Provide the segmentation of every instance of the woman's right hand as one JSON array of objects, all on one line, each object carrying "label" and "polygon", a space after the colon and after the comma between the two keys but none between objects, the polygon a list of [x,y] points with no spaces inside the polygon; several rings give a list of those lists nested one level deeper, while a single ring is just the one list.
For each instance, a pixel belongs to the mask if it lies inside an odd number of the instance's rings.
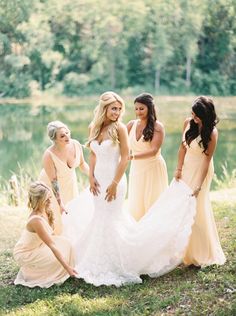
[{"label": "woman's right hand", "polygon": [[176,169],[174,175],[174,176],[177,182],[178,181],[179,181],[180,178],[181,180],[182,176],[182,170],[178,169]]},{"label": "woman's right hand", "polygon": [[61,214],[64,214],[62,213],[68,214],[68,213],[63,203],[61,203],[60,208]]},{"label": "woman's right hand", "polygon": [[78,272],[73,268],[69,266],[68,265],[67,271],[70,276],[70,277],[74,277],[78,276]]},{"label": "woman's right hand", "polygon": [[92,178],[91,176],[89,180],[90,182],[90,191],[92,194],[97,196],[100,192],[99,187],[100,189],[100,186],[98,182],[94,176]]}]

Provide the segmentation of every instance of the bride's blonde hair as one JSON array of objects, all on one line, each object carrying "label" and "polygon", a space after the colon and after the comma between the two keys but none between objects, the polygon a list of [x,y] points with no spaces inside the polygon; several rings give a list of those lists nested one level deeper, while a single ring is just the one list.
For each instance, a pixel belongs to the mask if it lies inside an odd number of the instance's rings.
[{"label": "bride's blonde hair", "polygon": [[91,142],[92,141],[96,139],[99,135],[101,131],[103,125],[106,119],[106,115],[108,106],[114,102],[118,102],[121,104],[122,108],[121,114],[116,122],[111,123],[107,131],[109,136],[112,140],[115,143],[119,143],[118,134],[118,123],[121,119],[123,112],[124,114],[125,108],[125,104],[123,100],[119,95],[114,92],[110,91],[107,91],[100,96],[99,103],[95,109],[94,112],[94,117],[90,125],[91,130],[90,134],[89,139],[86,145],[89,146]]},{"label": "bride's blonde hair", "polygon": [[54,217],[49,203],[49,206],[46,205],[46,202],[51,194],[51,191],[48,186],[47,186],[43,183],[39,181],[34,181],[30,186],[28,193],[28,207],[31,211],[35,211],[36,213],[40,213],[44,211],[46,212],[50,226],[54,227]]}]

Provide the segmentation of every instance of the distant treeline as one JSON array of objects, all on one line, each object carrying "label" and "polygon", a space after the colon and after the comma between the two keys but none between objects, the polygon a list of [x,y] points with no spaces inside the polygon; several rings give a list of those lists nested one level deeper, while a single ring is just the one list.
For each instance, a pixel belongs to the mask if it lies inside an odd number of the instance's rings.
[{"label": "distant treeline", "polygon": [[127,94],[140,92],[144,89],[157,94],[184,94],[189,93],[219,95],[236,95],[236,0],[113,0],[0,0],[0,97],[7,97],[11,96],[21,98],[47,90],[53,93],[69,95],[69,96],[94,94],[109,89],[115,89]]}]

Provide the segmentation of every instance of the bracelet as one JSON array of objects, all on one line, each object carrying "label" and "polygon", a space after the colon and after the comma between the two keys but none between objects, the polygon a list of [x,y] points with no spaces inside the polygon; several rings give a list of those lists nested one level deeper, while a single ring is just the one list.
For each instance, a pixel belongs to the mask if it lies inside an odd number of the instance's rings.
[{"label": "bracelet", "polygon": [[116,184],[117,186],[118,184],[118,182],[114,180],[111,181]]},{"label": "bracelet", "polygon": [[175,169],[178,171],[182,171],[183,170],[179,168]]}]

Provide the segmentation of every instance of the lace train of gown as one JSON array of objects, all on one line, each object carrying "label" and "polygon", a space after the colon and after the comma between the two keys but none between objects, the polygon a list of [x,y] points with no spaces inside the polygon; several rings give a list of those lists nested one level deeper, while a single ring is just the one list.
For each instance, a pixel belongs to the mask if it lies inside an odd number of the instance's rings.
[{"label": "lace train of gown", "polygon": [[140,274],[148,274],[152,276],[159,276],[172,270],[182,261],[183,255],[188,242],[195,214],[196,202],[195,198],[191,196],[192,190],[183,182],[172,181],[170,186],[152,206],[149,211],[138,223],[123,207],[126,191],[126,176],[122,178],[117,188],[117,198],[111,202],[105,201],[105,190],[113,180],[120,157],[119,145],[115,145],[111,140],[106,140],[99,145],[97,141],[91,142],[91,147],[96,156],[95,176],[100,185],[100,194],[94,197],[87,189],[67,205],[69,213],[63,217],[64,234],[68,236],[74,244],[76,255],[76,269],[80,278],[97,286],[104,284],[119,286],[126,283],[141,283]]}]

